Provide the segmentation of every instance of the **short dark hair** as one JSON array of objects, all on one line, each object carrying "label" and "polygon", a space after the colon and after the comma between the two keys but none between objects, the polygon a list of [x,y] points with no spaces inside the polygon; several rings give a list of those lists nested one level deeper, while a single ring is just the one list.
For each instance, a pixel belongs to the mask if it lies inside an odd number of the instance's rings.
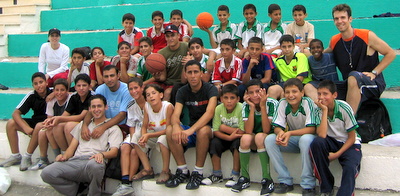
[{"label": "short dark hair", "polygon": [[257,79],[254,79],[250,80],[250,81],[246,83],[246,88],[247,90],[250,86],[254,86],[255,85],[261,87],[259,88],[263,88],[263,82],[262,84],[261,80]]},{"label": "short dark hair", "polygon": [[347,4],[340,4],[336,5],[334,8],[333,6],[332,13],[332,17],[334,14],[334,12],[339,11],[343,11],[347,12],[349,18],[350,17],[352,16],[352,12],[351,7]]},{"label": "short dark hair", "polygon": [[118,66],[117,68],[115,65],[108,65],[103,68],[103,72],[106,71],[110,71],[108,70],[115,69],[116,70],[116,74],[120,73],[119,72]]},{"label": "short dark hair", "polygon": [[189,60],[185,65],[184,70],[185,68],[185,73],[188,66],[197,65],[201,71],[201,65],[198,61],[194,60]]},{"label": "short dark hair", "polygon": [[302,83],[302,81],[297,78],[291,78],[286,81],[285,82],[283,88],[283,89],[287,89],[286,88],[291,86],[295,86],[301,91],[303,91],[304,87]]},{"label": "short dark hair", "polygon": [[323,48],[324,48],[323,43],[320,39],[312,39],[310,42],[309,46],[311,46],[311,44],[317,42],[315,43],[320,43],[322,47]]},{"label": "short dark hair", "polygon": [[231,40],[233,39],[225,38],[227,39],[223,39],[220,44],[221,45],[227,45],[231,47],[232,49],[236,49],[236,46],[235,41]]},{"label": "short dark hair", "polygon": [[251,9],[255,12],[257,12],[256,9],[255,5],[253,4],[246,4],[243,8],[243,13],[246,11],[244,10]]},{"label": "short dark hair", "polygon": [[153,19],[157,16],[161,17],[163,20],[164,18],[163,12],[159,11],[154,11],[152,14],[152,19]]},{"label": "short dark hair", "polygon": [[143,80],[141,78],[137,77],[134,77],[130,78],[127,84],[129,86],[130,83],[134,82],[138,84],[139,86],[143,86]]},{"label": "short dark hair", "polygon": [[121,41],[118,45],[117,51],[118,49],[119,51],[120,47],[122,47],[124,45],[130,46],[128,47],[131,48],[131,44],[129,42],[125,41]]},{"label": "short dark hair", "polygon": [[106,107],[107,103],[107,101],[105,97],[104,96],[100,94],[97,94],[92,96],[89,98],[89,107],[91,105],[91,101],[95,99],[100,99]]},{"label": "short dark hair", "polygon": [[306,10],[305,6],[298,4],[299,5],[295,5],[292,10],[292,13],[296,11],[301,11],[305,14],[306,14]]},{"label": "short dark hair", "polygon": [[332,94],[336,92],[337,92],[337,88],[335,83],[333,81],[329,80],[322,80],[324,81],[320,82],[317,89],[325,88],[329,90]]},{"label": "short dark hair", "polygon": [[237,86],[233,84],[226,84],[228,85],[224,85],[221,90],[221,96],[222,96],[227,93],[231,93],[237,95],[235,96],[239,96],[239,91]]},{"label": "short dark hair", "polygon": [[177,9],[173,10],[172,10],[170,14],[170,17],[171,19],[173,15],[178,15],[182,18],[183,18],[183,14],[181,10]]},{"label": "short dark hair", "polygon": [[90,85],[91,81],[90,77],[88,77],[90,76],[84,73],[80,73],[82,74],[78,74],[75,79],[74,81],[75,85],[79,80],[81,80],[85,82]]},{"label": "short dark hair", "polygon": [[149,37],[145,36],[139,39],[139,44],[142,42],[147,42],[145,43],[149,44],[149,46],[152,46],[153,44],[152,39]]},{"label": "short dark hair", "polygon": [[69,88],[68,81],[67,80],[63,78],[60,78],[56,80],[53,85],[55,87],[57,85],[63,85],[67,91]]},{"label": "short dark hair", "polygon": [[277,4],[270,4],[268,8],[268,13],[271,14],[276,10],[281,10],[280,6]]},{"label": "short dark hair", "polygon": [[152,84],[147,84],[144,89],[143,94],[143,95],[145,99],[147,98],[146,95],[146,90],[151,87],[152,87],[157,91],[160,93],[164,93],[164,89],[159,85],[155,83],[150,83]]},{"label": "short dark hair", "polygon": [[133,21],[134,24],[135,22],[135,16],[134,15],[130,13],[125,13],[127,14],[124,14],[122,18],[122,22],[126,21],[124,20],[129,20]]},{"label": "short dark hair", "polygon": [[281,46],[283,42],[292,42],[290,43],[294,44],[294,39],[292,35],[286,34],[284,35],[282,35],[279,41],[279,42]]},{"label": "short dark hair", "polygon": [[225,12],[229,13],[229,7],[225,5],[221,5],[219,6],[217,11],[227,11]]},{"label": "short dark hair", "polygon": [[261,38],[257,37],[253,37],[249,39],[248,44],[249,46],[251,42],[252,43],[257,43],[262,45],[260,46],[264,46],[264,44]]},{"label": "short dark hair", "polygon": [[46,81],[46,77],[44,73],[40,72],[36,72],[32,75],[31,80],[32,83],[33,81],[36,77],[39,77]]},{"label": "short dark hair", "polygon": [[91,56],[93,57],[94,50],[96,49],[100,50],[103,54],[104,56],[105,54],[104,50],[100,47],[94,47],[91,51]]},{"label": "short dark hair", "polygon": [[202,39],[198,37],[194,37],[190,39],[188,45],[189,49],[191,45],[195,43],[199,44],[200,46],[204,47],[204,45]]},{"label": "short dark hair", "polygon": [[71,53],[71,57],[73,54],[80,54],[84,59],[86,56],[85,51],[81,48],[74,48]]}]

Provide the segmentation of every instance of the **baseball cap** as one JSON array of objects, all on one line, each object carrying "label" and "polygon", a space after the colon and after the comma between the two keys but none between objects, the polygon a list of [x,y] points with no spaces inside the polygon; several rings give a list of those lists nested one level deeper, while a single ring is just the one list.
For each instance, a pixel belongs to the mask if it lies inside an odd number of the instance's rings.
[{"label": "baseball cap", "polygon": [[169,25],[166,27],[164,31],[166,32],[164,33],[170,32],[174,33],[178,33],[179,31],[178,27],[174,26],[176,25],[170,24],[172,25]]},{"label": "baseball cap", "polygon": [[53,29],[50,29],[48,34],[49,36],[54,33],[58,34],[60,36],[61,33],[59,29],[55,28],[51,28]]}]

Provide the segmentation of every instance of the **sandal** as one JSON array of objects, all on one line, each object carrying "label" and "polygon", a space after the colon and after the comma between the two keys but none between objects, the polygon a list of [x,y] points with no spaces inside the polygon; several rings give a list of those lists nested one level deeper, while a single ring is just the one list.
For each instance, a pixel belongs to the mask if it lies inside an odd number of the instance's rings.
[{"label": "sandal", "polygon": [[146,170],[144,169],[142,170],[133,177],[132,181],[137,181],[149,179],[154,178],[154,173],[152,169],[150,170]]},{"label": "sandal", "polygon": [[165,184],[166,181],[169,180],[170,176],[171,178],[171,173],[169,170],[168,172],[162,171],[156,181],[156,184]]}]

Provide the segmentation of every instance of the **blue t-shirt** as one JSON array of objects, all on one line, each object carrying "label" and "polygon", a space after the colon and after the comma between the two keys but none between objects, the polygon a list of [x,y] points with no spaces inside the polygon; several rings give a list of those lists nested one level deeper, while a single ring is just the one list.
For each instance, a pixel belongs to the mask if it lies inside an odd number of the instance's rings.
[{"label": "blue t-shirt", "polygon": [[[272,59],[271,55],[266,53],[262,53],[260,56],[259,64],[256,65],[252,68],[250,76],[251,76],[251,79],[260,79],[264,78],[265,71],[272,70],[271,83],[278,81],[276,72],[274,69],[276,68],[273,60]],[[248,58],[243,59],[242,64],[243,69],[242,74],[246,73],[249,66],[250,61],[250,57]]]},{"label": "blue t-shirt", "polygon": [[[106,97],[108,108],[108,110],[106,110],[106,117],[108,118],[112,118],[116,116],[119,112],[127,112],[127,108],[128,104],[132,99],[128,90],[127,85],[126,83],[120,82],[120,86],[118,90],[114,92],[112,92],[106,84],[103,84],[99,86],[96,90],[96,94],[100,94]],[[125,124],[126,122],[126,117],[124,120],[119,123],[120,124]]]},{"label": "blue t-shirt", "polygon": [[333,53],[323,53],[322,59],[320,61],[314,60],[316,59],[312,56],[311,55],[308,59],[309,64],[311,73],[312,73],[312,79],[315,81],[329,80],[334,81],[339,81],[337,73],[336,66],[333,55]]}]

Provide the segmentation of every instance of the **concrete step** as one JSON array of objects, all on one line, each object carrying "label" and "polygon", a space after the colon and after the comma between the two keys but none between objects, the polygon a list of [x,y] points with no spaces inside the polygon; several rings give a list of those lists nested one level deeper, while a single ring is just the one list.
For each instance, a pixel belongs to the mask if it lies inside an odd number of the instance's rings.
[{"label": "concrete step", "polygon": [[49,5],[51,4],[51,0],[18,0],[17,3],[17,5],[27,5],[42,4]]},{"label": "concrete step", "polygon": [[3,14],[19,14],[23,13],[30,14],[35,14],[43,10],[50,10],[50,5],[48,4],[34,4],[30,5],[20,5],[4,6],[2,10],[3,10]]},{"label": "concrete step", "polygon": [[13,5],[13,2],[15,1],[11,0],[0,0],[0,7],[8,6]]}]

